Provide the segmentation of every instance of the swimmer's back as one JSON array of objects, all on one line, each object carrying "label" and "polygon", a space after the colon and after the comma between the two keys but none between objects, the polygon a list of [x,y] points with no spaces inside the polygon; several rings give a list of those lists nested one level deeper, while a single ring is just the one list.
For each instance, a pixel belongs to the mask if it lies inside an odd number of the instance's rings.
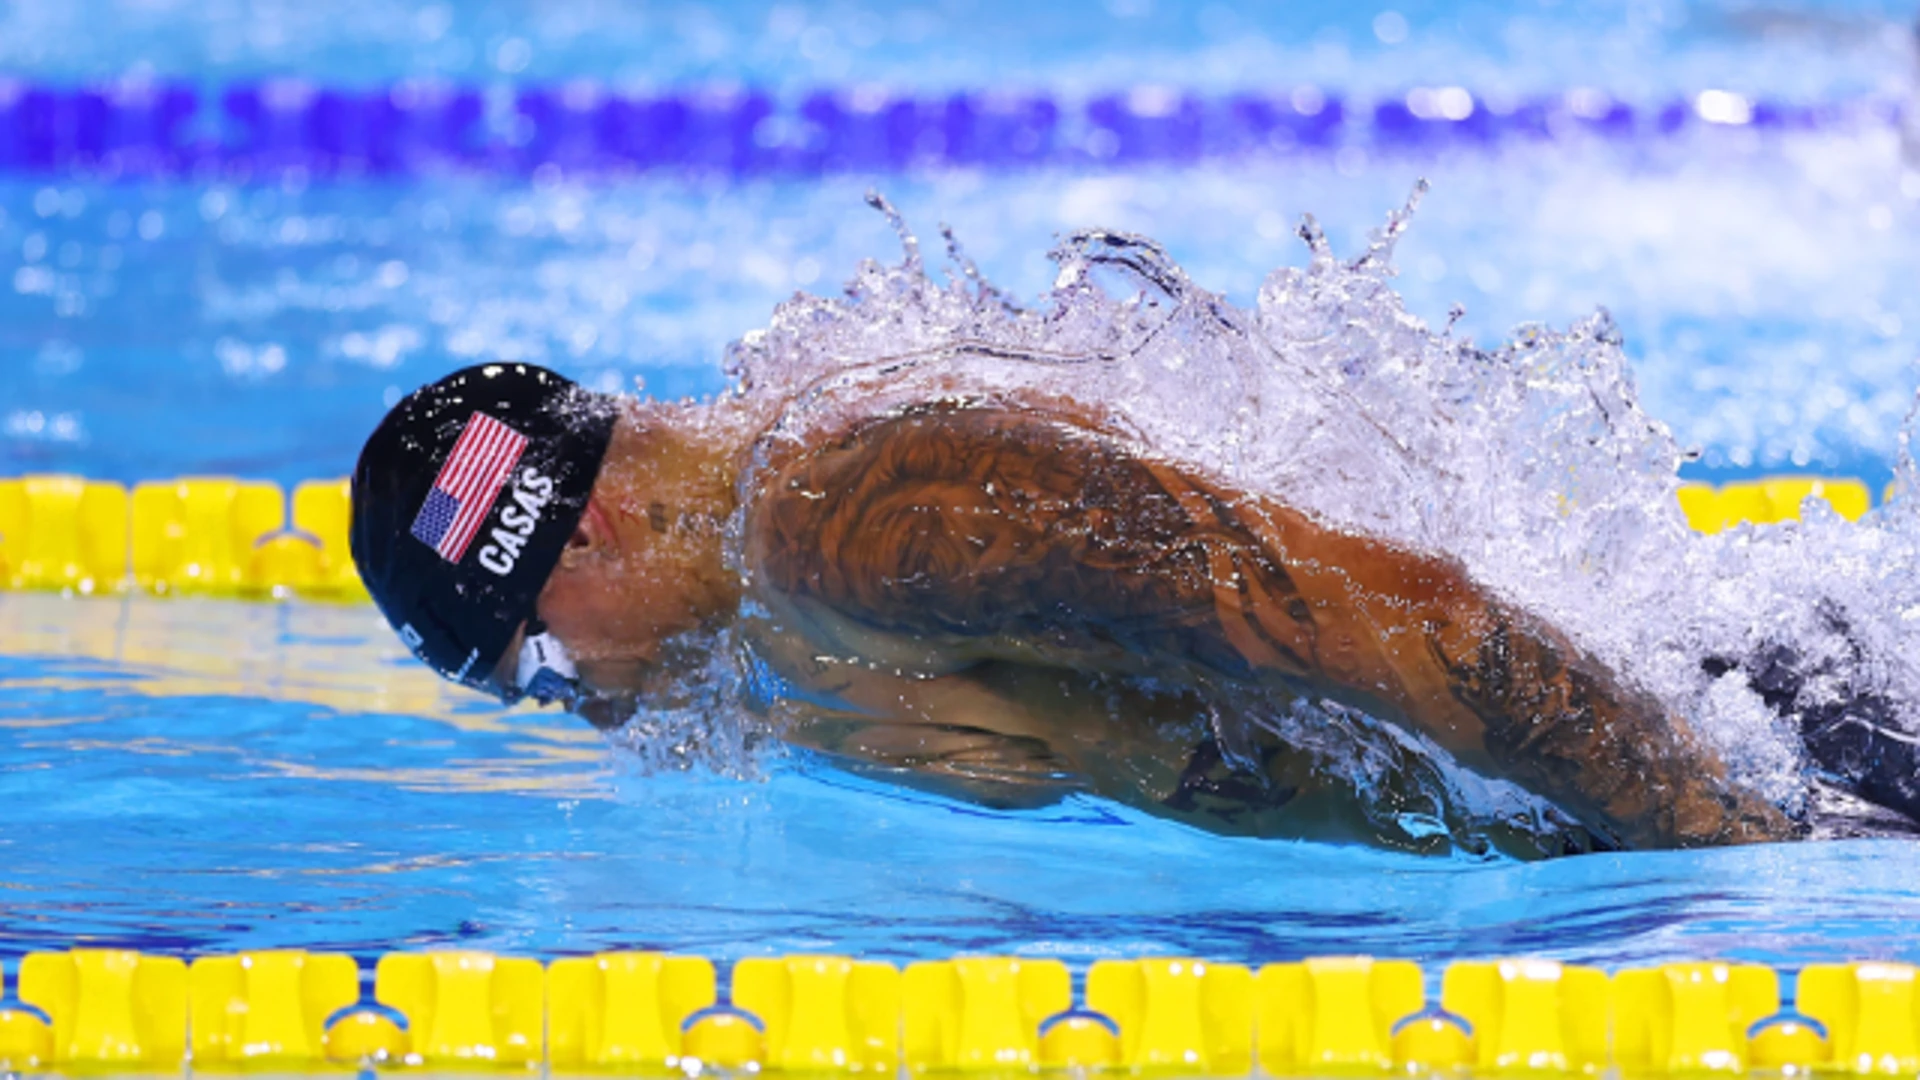
[{"label": "swimmer's back", "polygon": [[[1040,654],[1075,665],[1134,664],[1148,657],[1180,657],[1232,675],[1252,676],[1254,667],[1214,629],[1216,598],[1208,553],[1181,503],[1177,473],[1156,470],[1106,437],[1045,417],[995,410],[928,409],[875,421],[788,465],[753,510],[749,564],[761,586],[783,596],[822,606],[878,632],[938,643],[983,659],[1035,659]],[[1286,590],[1285,571],[1254,559],[1254,570],[1268,588]],[[1252,538],[1227,536],[1215,539],[1254,554]]]},{"label": "swimmer's back", "polygon": [[1058,417],[1013,409],[933,406],[864,423],[839,438],[773,463],[747,511],[746,570],[762,599],[822,626],[850,627],[848,637],[904,644],[884,661],[898,667],[918,649],[934,672],[976,661],[1009,660],[1121,671],[1181,671],[1251,683],[1266,681],[1344,701],[1416,728],[1469,760],[1492,758],[1504,771],[1637,844],[1716,843],[1786,836],[1793,827],[1765,802],[1728,788],[1722,766],[1647,697],[1624,689],[1550,629],[1482,593],[1452,564],[1321,527],[1282,505],[1207,482],[1116,437]]}]

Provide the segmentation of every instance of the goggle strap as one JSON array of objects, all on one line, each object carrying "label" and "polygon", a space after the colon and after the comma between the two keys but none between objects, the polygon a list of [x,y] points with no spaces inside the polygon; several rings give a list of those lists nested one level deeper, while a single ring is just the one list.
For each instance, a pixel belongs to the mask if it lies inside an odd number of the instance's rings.
[{"label": "goggle strap", "polygon": [[507,703],[529,695],[544,704],[556,701],[571,702],[581,694],[576,668],[563,644],[549,632],[543,623],[536,619],[527,624],[517,663],[514,688]]}]

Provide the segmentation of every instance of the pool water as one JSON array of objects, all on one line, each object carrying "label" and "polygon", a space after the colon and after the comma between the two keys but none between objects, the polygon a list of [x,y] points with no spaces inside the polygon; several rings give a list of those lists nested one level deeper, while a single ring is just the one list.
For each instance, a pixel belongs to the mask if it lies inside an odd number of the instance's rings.
[{"label": "pool water", "polygon": [[554,955],[616,947],[691,950],[718,958],[821,949],[908,960],[974,951],[1080,957],[1176,952],[1256,962],[1349,951],[1435,960],[1523,952],[1607,964],[1708,954],[1785,965],[1847,957],[1920,958],[1909,928],[1920,915],[1913,846],[1894,840],[1584,857],[1542,863],[1478,865],[1322,844],[1224,839],[1080,797],[1044,811],[997,813],[873,783],[791,758],[769,761],[764,780],[725,780],[697,773],[632,774],[586,726],[554,713],[489,709],[447,689],[409,660],[371,609],[5,595],[0,601],[0,708],[7,796],[21,822],[0,840],[6,890],[0,937],[9,952],[95,941],[180,953],[271,947],[334,948],[364,955],[398,948],[457,945]]},{"label": "pool water", "polygon": [[[1016,296],[1046,288],[1055,234],[1097,224],[1155,236],[1202,286],[1246,304],[1272,268],[1306,261],[1294,227],[1310,211],[1347,253],[1425,176],[1434,186],[1396,256],[1411,311],[1492,343],[1526,320],[1564,326],[1604,303],[1621,326],[1646,406],[1700,454],[1690,471],[1713,478],[1801,468],[1885,479],[1912,396],[1920,310],[1920,181],[1903,155],[1897,112],[1916,78],[1905,6],[1696,3],[1293,5],[1269,17],[1234,8],[1113,0],[1104,4],[840,4],[826,11],[741,5],[349,5],[319,17],[284,5],[14,4],[0,18],[0,68],[24,85],[73,86],[133,78],[180,80],[213,101],[226,86],[272,77],[359,89],[431,78],[499,93],[581,79],[619,88],[758,86],[783,102],[821,86],[942,94],[1015,89],[1071,104],[1147,84],[1214,94],[1309,85],[1363,104],[1434,85],[1521,96],[1595,88],[1648,113],[1714,88],[1755,101],[1858,104],[1852,119],[1781,129],[1694,122],[1675,132],[1439,146],[1390,144],[1363,130],[1338,146],[1200,159],[747,173],[436,169],[385,177],[224,170],[120,176],[13,168],[0,178],[0,474],[61,470],[125,481],[208,472],[291,481],[345,473],[364,434],[399,394],[461,363],[535,359],[597,386],[673,396],[718,390],[722,353],[796,290],[834,293],[864,259],[897,260],[898,240],[862,196],[879,186],[930,245],[946,221],[990,278]],[[186,953],[289,945],[373,952],[446,943],[549,954],[638,946],[738,955],[824,949],[903,959],[985,950],[1083,957],[1173,951],[1251,962],[1347,951],[1435,960],[1519,951],[1607,964],[1711,954],[1783,965],[1864,957],[1920,959],[1916,848],[1892,840],[1587,857],[1538,864],[1423,858],[1342,846],[1219,838],[1082,797],[1037,812],[992,812],[859,779],[798,755],[761,755],[747,778],[648,768],[569,717],[497,707],[447,688],[409,659],[370,607],[0,595],[0,789],[15,823],[0,833],[0,954],[94,942]]]}]

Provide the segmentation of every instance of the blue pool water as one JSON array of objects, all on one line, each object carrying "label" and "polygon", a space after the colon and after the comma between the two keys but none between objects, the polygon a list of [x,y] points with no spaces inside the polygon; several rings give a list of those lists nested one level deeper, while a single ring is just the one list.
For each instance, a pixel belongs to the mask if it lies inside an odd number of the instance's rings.
[{"label": "blue pool water", "polygon": [[88,940],[183,952],[286,946],[374,951],[451,944],[556,954],[611,947],[667,947],[727,958],[778,951],[849,950],[902,960],[984,950],[1069,956],[1180,952],[1254,961],[1353,951],[1428,959],[1524,952],[1611,964],[1703,954],[1791,964],[1848,957],[1920,958],[1910,927],[1920,915],[1911,844],[1887,841],[1585,857],[1538,864],[1471,865],[1329,845],[1217,838],[1087,799],[1029,813],[991,812],[869,783],[797,760],[768,761],[765,780],[735,782],[697,773],[636,774],[583,726],[556,715],[491,709],[448,691],[406,658],[372,611],[318,606],[254,607],[205,602],[84,602],[17,594],[0,598],[0,728],[6,731],[5,790],[18,822],[0,837],[0,942],[9,953]]},{"label": "blue pool water", "polygon": [[[1096,224],[1154,235],[1201,285],[1248,303],[1272,268],[1305,262],[1296,222],[1311,211],[1348,252],[1425,176],[1434,186],[1397,255],[1412,312],[1493,343],[1527,320],[1564,325],[1606,304],[1623,330],[1644,400],[1716,478],[1799,467],[1885,478],[1913,392],[1920,327],[1920,166],[1903,163],[1898,114],[1915,85],[1908,7],[1895,3],[1298,4],[1268,15],[1237,6],[1112,0],[1104,4],[540,5],[22,3],[0,12],[0,73],[31,89],[175,82],[211,103],[232,87],[285,79],[360,93],[431,79],[509,104],[521,89],[588,82],[612,94],[706,94],[747,86],[784,109],[819,88],[929,96],[1016,91],[1085,115],[1089,100],[1170,86],[1214,99],[1311,87],[1363,116],[1419,87],[1467,87],[1483,102],[1596,90],[1650,118],[1707,90],[1832,113],[1798,127],[1689,122],[1675,130],[1454,142],[1393,140],[1363,121],[1326,146],[1127,162],[1088,154],[1084,130],[1044,162],[752,170],[429,167],[387,175],[328,175],[302,164],[241,175],[221,164],[111,175],[70,163],[0,169],[0,474],[60,470],[128,481],[204,471],[294,480],[345,473],[364,433],[398,394],[458,364],[489,358],[540,360],[596,386],[681,396],[719,389],[722,352],[796,290],[833,293],[864,259],[896,260],[899,242],[862,196],[878,185],[927,239],[946,221],[989,276],[1015,295],[1045,288],[1055,234]],[[1085,798],[1030,813],[989,812],[860,780],[795,755],[756,760],[757,778],[646,770],[567,717],[494,707],[446,688],[408,659],[371,609],[0,595],[0,790],[14,823],[0,832],[0,955],[87,941],[187,952],[283,945],[375,951],[448,942],[556,954],[611,946],[680,948],[719,956],[828,948],[898,958],[1001,949],[1070,956],[1180,950],[1247,962],[1355,950],[1433,960],[1518,950],[1605,963],[1708,954],[1787,964],[1854,957],[1920,958],[1916,848],[1888,840],[1485,865],[1303,843],[1221,839]]]}]

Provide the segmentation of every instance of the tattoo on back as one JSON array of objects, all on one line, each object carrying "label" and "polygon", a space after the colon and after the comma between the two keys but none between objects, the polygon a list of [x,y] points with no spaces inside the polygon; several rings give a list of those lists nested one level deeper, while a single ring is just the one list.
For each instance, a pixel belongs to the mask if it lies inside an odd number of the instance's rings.
[{"label": "tattoo on back", "polygon": [[[770,489],[754,503],[748,565],[764,586],[880,631],[933,641],[1005,641],[1074,663],[1198,665],[1211,676],[1334,685],[1401,680],[1382,693],[1447,698],[1434,706],[1478,718],[1489,755],[1522,780],[1636,843],[1726,842],[1777,837],[1790,827],[1771,805],[1730,790],[1722,770],[1653,702],[1627,690],[1548,629],[1461,584],[1457,571],[1351,537],[1340,552],[1372,561],[1385,587],[1337,595],[1345,568],[1317,565],[1310,591],[1290,571],[1289,534],[1272,513],[1226,494],[1115,439],[1069,423],[1008,409],[935,406],[875,420],[774,467]],[[1424,644],[1402,653],[1372,639],[1386,623]]]},{"label": "tattoo on back", "polygon": [[1223,585],[1240,594],[1247,609],[1279,607],[1293,631],[1282,637],[1256,621],[1253,628],[1284,670],[1304,675],[1313,669],[1313,620],[1284,568],[1215,496],[1105,439],[1078,428],[1004,411],[929,409],[875,422],[785,468],[756,525],[757,571],[774,590],[811,599],[879,630],[922,637],[1017,639],[1072,653],[1176,659],[1245,678],[1255,667],[1224,632],[1218,607]]}]

